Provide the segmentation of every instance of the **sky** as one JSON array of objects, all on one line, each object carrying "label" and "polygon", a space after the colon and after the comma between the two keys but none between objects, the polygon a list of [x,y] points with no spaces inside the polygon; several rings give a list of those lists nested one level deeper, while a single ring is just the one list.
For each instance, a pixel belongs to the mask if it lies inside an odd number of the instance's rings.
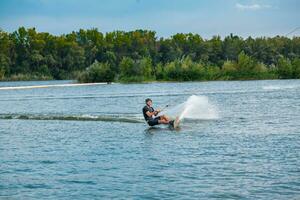
[{"label": "sky", "polygon": [[34,27],[40,32],[49,32],[53,34],[58,35],[77,31],[81,28],[86,29],[95,28],[104,33],[116,30],[129,31],[139,29],[144,29],[156,31],[158,37],[169,37],[174,34],[179,33],[196,33],[207,39],[215,35],[219,35],[223,37],[232,33],[244,37],[254,37],[284,35],[296,29],[289,37],[300,35],[300,0],[0,0],[0,28],[5,31],[10,32],[17,30],[19,26],[30,27]]}]

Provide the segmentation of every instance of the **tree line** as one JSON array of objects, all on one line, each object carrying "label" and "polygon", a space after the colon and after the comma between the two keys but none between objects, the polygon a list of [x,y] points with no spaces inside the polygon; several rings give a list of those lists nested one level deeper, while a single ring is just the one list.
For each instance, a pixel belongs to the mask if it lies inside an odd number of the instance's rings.
[{"label": "tree line", "polygon": [[171,81],[218,80],[278,79],[300,78],[300,37],[287,38],[283,36],[251,38],[253,37],[244,38],[231,34],[223,39],[219,36],[214,36],[210,39],[204,39],[200,35],[190,33],[186,34],[180,33],[174,35],[169,38],[158,38],[155,32],[147,30],[123,31],[115,31],[104,34],[95,28],[86,30],[81,29],[70,33],[57,36],[44,32],[37,32],[35,28],[21,28],[11,33],[6,32],[0,29],[0,80],[11,80],[76,79],[82,82],[109,82],[113,81],[134,82],[150,81],[154,80]]}]

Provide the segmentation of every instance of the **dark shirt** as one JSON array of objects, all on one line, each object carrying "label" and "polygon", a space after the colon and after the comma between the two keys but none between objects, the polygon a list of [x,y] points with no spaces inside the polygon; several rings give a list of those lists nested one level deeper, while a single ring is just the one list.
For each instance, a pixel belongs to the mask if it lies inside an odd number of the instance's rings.
[{"label": "dark shirt", "polygon": [[143,109],[143,114],[146,121],[152,120],[153,118],[148,116],[148,115],[145,113],[149,111],[150,112],[154,112],[154,111],[153,107],[144,106]]}]

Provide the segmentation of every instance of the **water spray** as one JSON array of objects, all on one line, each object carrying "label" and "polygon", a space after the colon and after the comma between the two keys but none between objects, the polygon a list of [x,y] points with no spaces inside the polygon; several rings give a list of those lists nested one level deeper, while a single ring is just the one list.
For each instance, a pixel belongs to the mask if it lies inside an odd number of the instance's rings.
[{"label": "water spray", "polygon": [[219,117],[217,109],[218,108],[211,103],[210,103],[207,97],[205,96],[200,96],[192,95],[184,102],[169,109],[165,110],[165,112],[160,115],[165,114],[173,118],[174,118],[178,115],[180,120],[186,119],[207,120],[216,119]]}]

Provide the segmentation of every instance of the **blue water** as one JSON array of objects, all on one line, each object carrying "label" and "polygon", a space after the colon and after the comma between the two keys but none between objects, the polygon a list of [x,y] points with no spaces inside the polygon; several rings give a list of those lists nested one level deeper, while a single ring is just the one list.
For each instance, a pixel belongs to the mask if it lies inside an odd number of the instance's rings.
[{"label": "blue water", "polygon": [[[34,85],[48,85],[69,83],[73,81],[27,82],[0,82],[0,194],[0,199],[163,199],[300,199],[300,80],[274,80],[272,81],[244,81],[173,83],[131,84],[117,84],[70,87],[58,87],[23,89],[14,89],[13,86]],[[155,107],[162,107],[168,103],[171,108],[188,99],[192,94],[209,98],[209,104],[216,108],[219,117],[209,119],[183,120],[180,130],[173,130],[165,126],[149,129],[140,117],[145,97],[152,97]],[[12,87],[2,91],[1,87]]]}]

